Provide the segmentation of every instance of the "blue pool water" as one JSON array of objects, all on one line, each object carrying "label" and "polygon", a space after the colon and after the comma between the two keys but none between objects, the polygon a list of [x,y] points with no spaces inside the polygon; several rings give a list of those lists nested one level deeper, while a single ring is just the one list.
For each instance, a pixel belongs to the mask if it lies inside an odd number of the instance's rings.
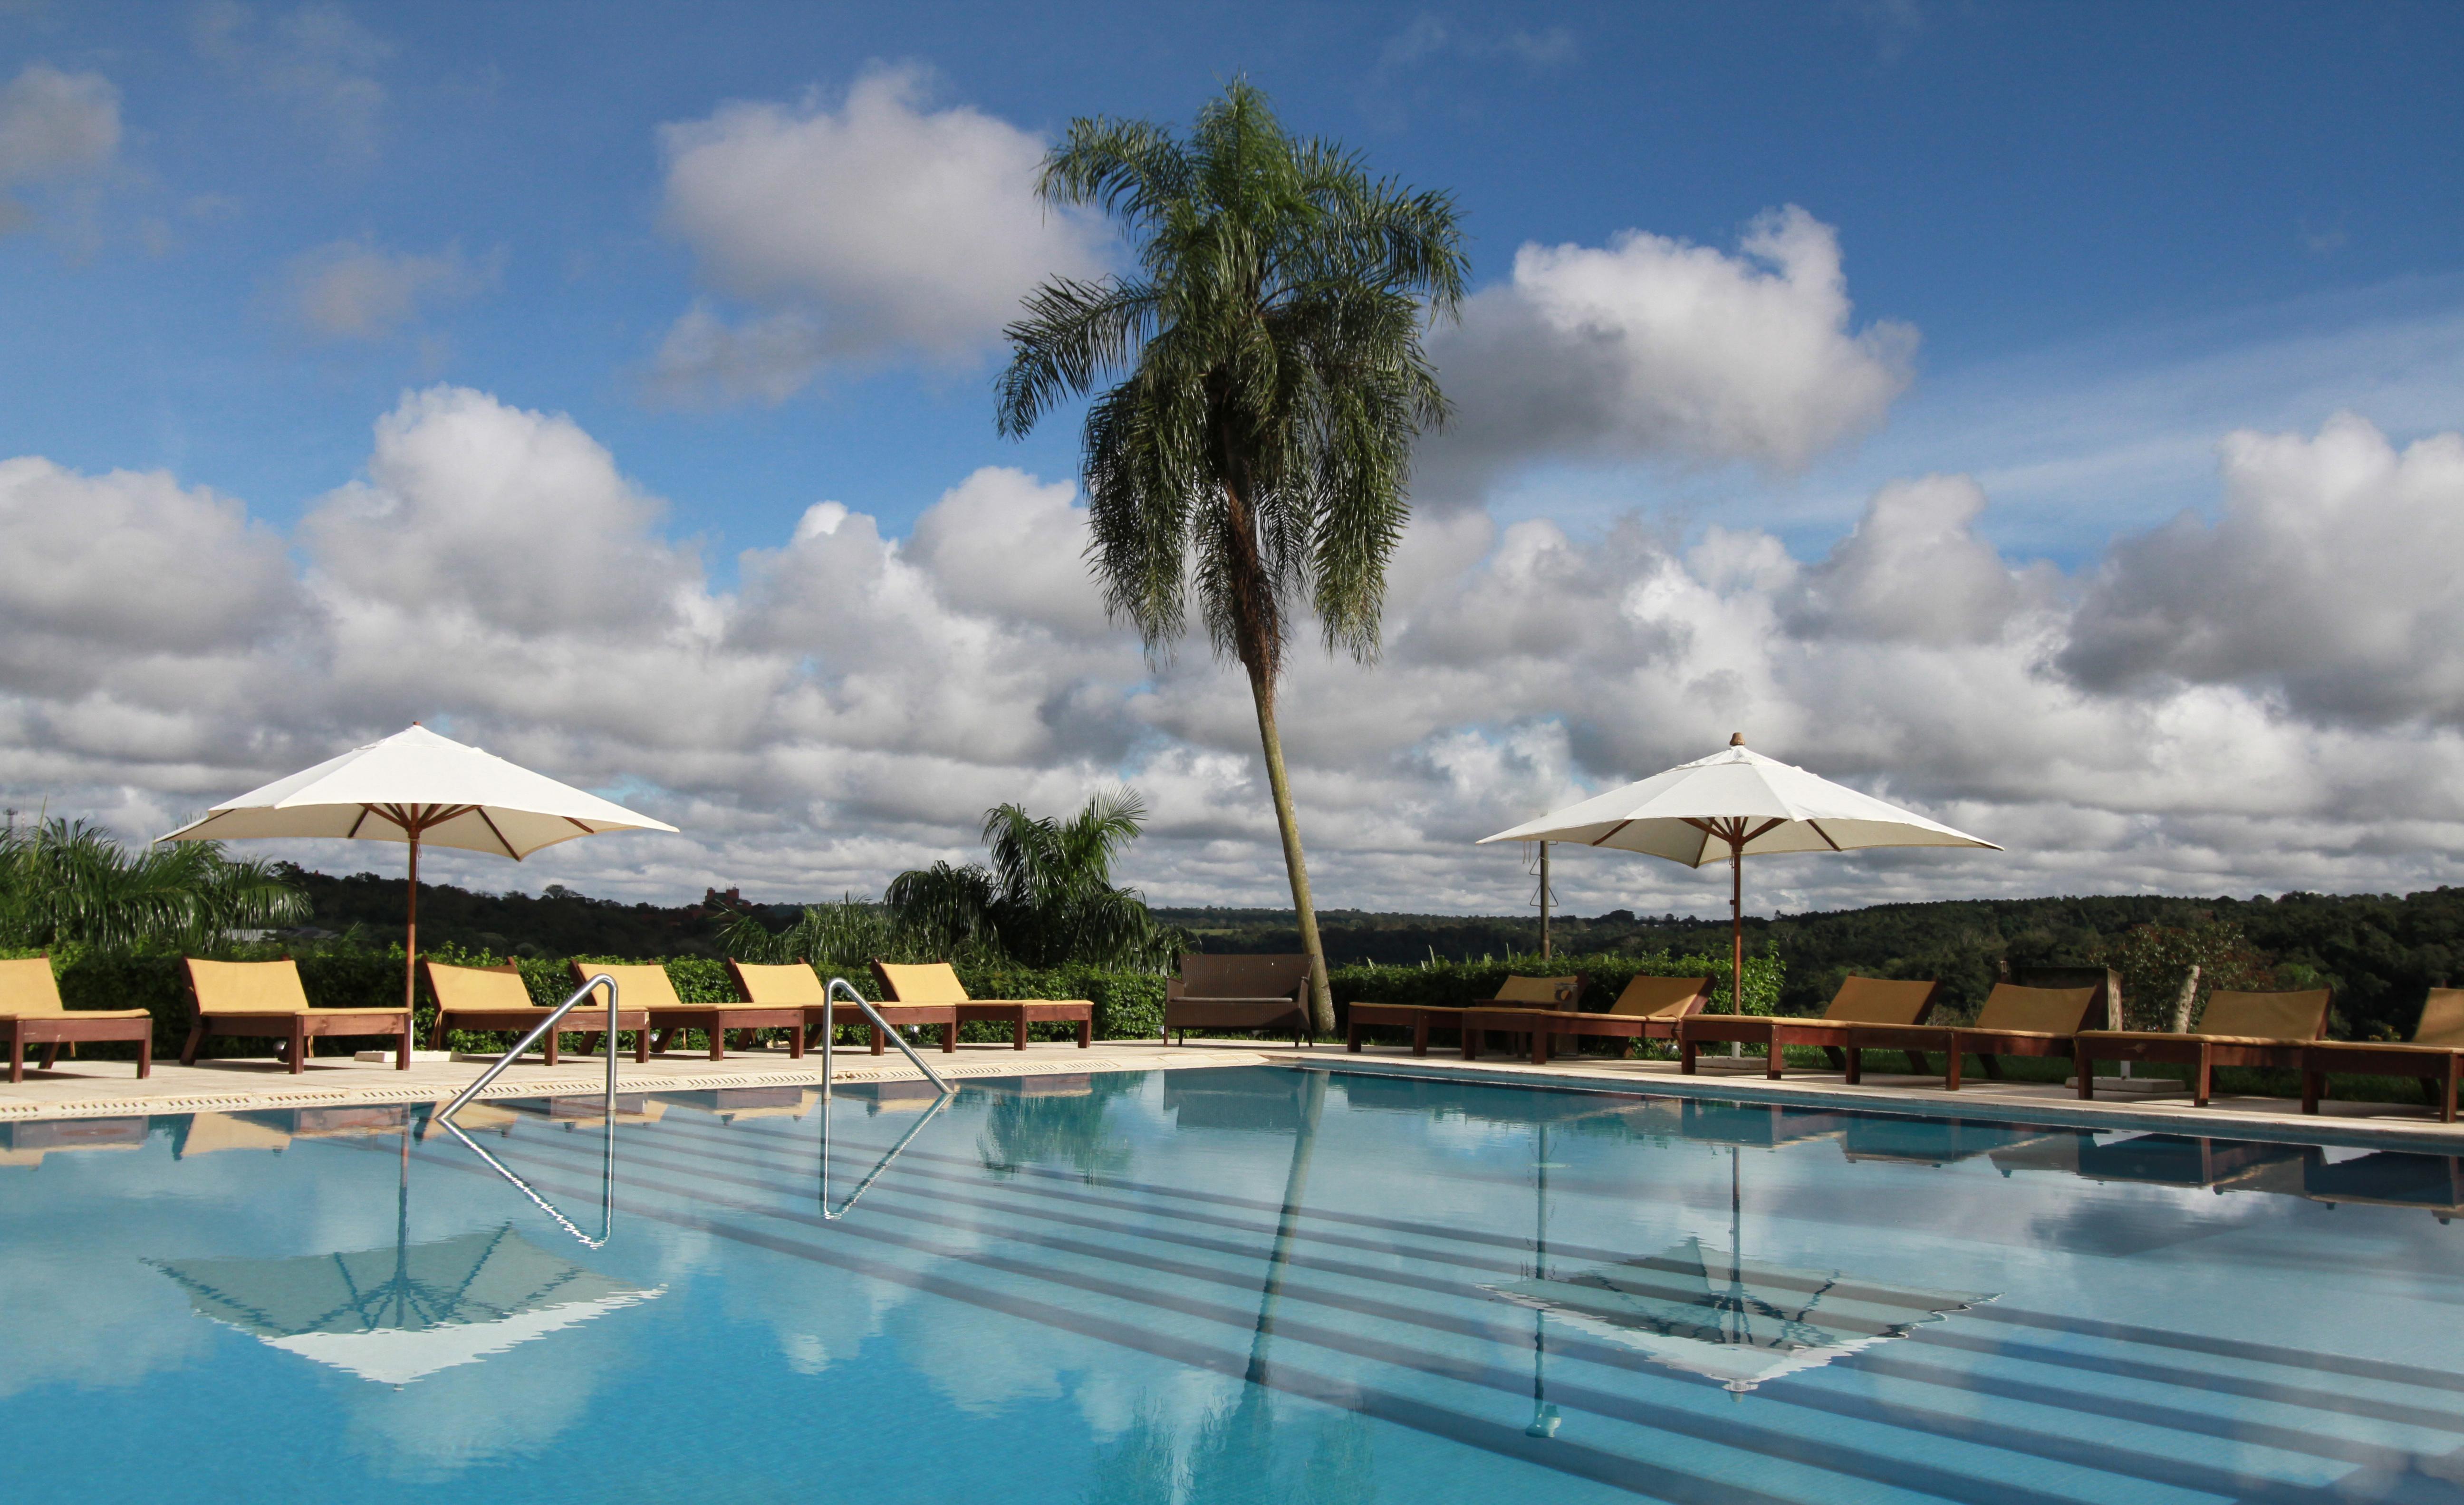
[{"label": "blue pool water", "polygon": [[2449,1158],[1517,1089],[1366,1074],[1233,1069],[981,1083],[936,1111],[903,1089],[655,1094],[620,1104],[608,1237],[599,1242],[606,1138],[599,1101],[482,1105],[462,1125],[522,1186],[417,1110],[352,1108],[0,1128],[0,1496],[11,1501],[697,1501],[1439,1502],[2433,1500],[2464,1498],[2464,1229],[2448,1226],[2464,1176]]}]

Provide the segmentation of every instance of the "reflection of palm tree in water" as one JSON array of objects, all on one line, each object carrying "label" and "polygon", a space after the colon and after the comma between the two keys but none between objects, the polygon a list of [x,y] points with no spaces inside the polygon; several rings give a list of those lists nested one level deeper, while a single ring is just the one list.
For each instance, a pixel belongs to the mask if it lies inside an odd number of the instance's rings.
[{"label": "reflection of palm tree in water", "polygon": [[[1233,1405],[1212,1416],[1190,1446],[1185,1498],[1193,1500],[1270,1499],[1369,1505],[1376,1489],[1367,1421],[1356,1412],[1338,1413],[1322,1421],[1299,1480],[1279,1487],[1274,1480],[1276,1419],[1272,1407],[1272,1339],[1323,1107],[1326,1075],[1314,1071],[1302,1073],[1301,1114],[1268,1261],[1243,1385]],[[1170,1433],[1152,1409],[1142,1408],[1127,1435],[1099,1461],[1088,1505],[1146,1505],[1174,1497]]]},{"label": "reflection of palm tree in water", "polygon": [[[1524,1433],[1537,1440],[1554,1437],[1561,1421],[1558,1408],[1545,1400],[1545,1310],[1533,1306],[1533,1415]],[[1548,1126],[1545,1122],[1536,1125],[1534,1280],[1547,1281],[1547,1200],[1549,1162]]]},{"label": "reflection of palm tree in water", "polygon": [[1104,1119],[1111,1099],[1137,1090],[1140,1078],[1131,1073],[1097,1073],[1087,1078],[1088,1091],[1072,1096],[999,1092],[989,1105],[977,1149],[983,1167],[996,1176],[1010,1176],[1027,1164],[1067,1164],[1089,1178],[1127,1169],[1130,1148],[1120,1136],[1107,1134]]}]

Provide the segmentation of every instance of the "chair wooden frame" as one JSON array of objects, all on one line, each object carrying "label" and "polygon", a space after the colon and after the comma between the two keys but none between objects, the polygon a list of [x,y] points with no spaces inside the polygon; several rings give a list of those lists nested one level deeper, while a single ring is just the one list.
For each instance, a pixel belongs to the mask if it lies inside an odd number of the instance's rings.
[{"label": "chair wooden frame", "polygon": [[707,1035],[709,1060],[724,1060],[726,1033],[731,1030],[755,1031],[772,1028],[787,1031],[790,1058],[802,1058],[804,1052],[804,1009],[801,1007],[762,1007],[733,1003],[685,1003],[675,993],[672,981],[662,964],[653,963],[569,963],[576,987],[602,972],[610,975],[618,985],[620,1019],[629,1012],[628,1002],[637,1001],[648,1015],[648,1029],[654,1034],[649,1051],[664,1056],[677,1029],[701,1029]]},{"label": "chair wooden frame", "polygon": [[1414,1056],[1427,1055],[1429,1030],[1434,1023],[1438,1028],[1454,1028],[1462,1019],[1466,1010],[1453,1006],[1414,1006],[1355,1002],[1346,1007],[1346,1049],[1353,1054],[1362,1051],[1361,1032],[1364,1027],[1393,1026],[1411,1029]]},{"label": "chair wooden frame", "polygon": [[[1023,1051],[1027,1046],[1027,1030],[1030,1024],[1045,1022],[1075,1023],[1078,1049],[1089,1049],[1092,1041],[1092,1003],[1086,1000],[977,1000],[969,998],[949,963],[900,964],[875,959],[871,963],[876,979],[891,1003],[955,1007],[959,1023],[985,1021],[1011,1024],[1013,1050]],[[901,996],[902,987],[911,992],[920,989],[942,996],[911,1000]]]},{"label": "chair wooden frame", "polygon": [[1697,1014],[1710,1000],[1710,978],[1670,978],[1639,973],[1607,1010],[1472,1007],[1466,1010],[1463,1038],[1463,1059],[1477,1059],[1487,1033],[1509,1032],[1528,1037],[1530,1061],[1535,1065],[1548,1065],[1558,1037],[1579,1039],[1603,1038],[1677,1040],[1680,1021]]},{"label": "chair wooden frame", "polygon": [[[204,1041],[214,1035],[275,1039],[284,1042],[291,1074],[301,1074],[316,1037],[393,1035],[397,1041],[397,1070],[407,1071],[413,1044],[412,1011],[407,1007],[377,1009],[319,1008],[309,1004],[294,960],[287,958],[267,962],[232,963],[183,958],[192,1009],[192,1029],[182,1054],[182,1065],[193,1065]],[[220,1007],[208,1002],[208,993],[215,994]],[[240,999],[253,992],[256,1001],[243,1003]]]},{"label": "chair wooden frame", "polygon": [[1681,1073],[1695,1074],[1699,1046],[1716,1041],[1766,1045],[1766,1078],[1776,1080],[1784,1074],[1785,1050],[1793,1045],[1820,1048],[1837,1070],[1846,1071],[1848,1062],[1844,1047],[1849,1029],[1859,1027],[1922,1025],[1937,1000],[1941,984],[1936,980],[1876,979],[1853,975],[1846,978],[1820,1018],[1699,1013],[1682,1019],[1679,1033]]},{"label": "chair wooden frame", "polygon": [[2105,985],[2069,988],[2035,988],[2006,983],[1996,985],[1971,1026],[1907,1026],[1861,1025],[1849,1028],[1844,1045],[1848,1084],[1861,1082],[1863,1051],[1874,1049],[1903,1050],[1919,1074],[1929,1074],[1925,1052],[1945,1054],[1945,1090],[1960,1091],[1965,1056],[1977,1054],[1988,1078],[2000,1079],[1999,1055],[2070,1057],[2073,1038],[2091,1020],[2104,1017],[2108,1007]]},{"label": "chair wooden frame", "polygon": [[[530,1000],[517,965],[510,963],[490,967],[470,967],[435,963],[424,958],[419,963],[421,974],[439,1007],[430,1029],[429,1050],[443,1050],[450,1029],[521,1034],[536,1025],[546,1007]],[[554,1067],[560,1063],[560,1035],[568,1032],[583,1034],[582,1049],[585,1055],[597,1050],[604,1032],[605,1008],[597,1013],[602,1029],[551,1031],[542,1041],[544,1065]],[[618,1027],[636,1032],[635,1062],[647,1063],[649,1050],[649,1017],[647,1009],[619,1006]],[[522,1003],[515,1004],[510,992],[495,1002],[476,995],[482,989],[498,990],[480,981],[508,977],[522,993]],[[585,1016],[586,1006],[569,1018]],[[449,1002],[449,995],[458,995],[459,1002]]]},{"label": "chair wooden frame", "polygon": [[2308,1054],[2324,1029],[2333,991],[2322,989],[2273,993],[2217,990],[2210,995],[2199,1032],[2182,1034],[2149,1031],[2082,1030],[2073,1042],[2078,1097],[2091,1100],[2097,1061],[2125,1061],[2186,1065],[2192,1069],[2193,1106],[2206,1107],[2211,1096],[2212,1073],[2216,1067],[2248,1067],[2305,1070]]},{"label": "chair wooden frame", "polygon": [[39,1070],[55,1070],[60,1046],[87,1042],[135,1042],[139,1048],[136,1076],[150,1077],[154,1025],[151,1013],[144,1009],[113,1010],[69,1009],[61,1001],[48,955],[0,962],[0,1032],[6,1032],[10,1043],[9,1082],[23,1083],[25,1049],[32,1044],[44,1047]]},{"label": "chair wooden frame", "polygon": [[2303,1113],[2315,1114],[2325,1096],[2329,1073],[2417,1078],[2443,1123],[2457,1121],[2459,1078],[2464,1078],[2464,988],[2432,988],[2429,992],[2410,1042],[2314,1041],[2303,1049]]}]

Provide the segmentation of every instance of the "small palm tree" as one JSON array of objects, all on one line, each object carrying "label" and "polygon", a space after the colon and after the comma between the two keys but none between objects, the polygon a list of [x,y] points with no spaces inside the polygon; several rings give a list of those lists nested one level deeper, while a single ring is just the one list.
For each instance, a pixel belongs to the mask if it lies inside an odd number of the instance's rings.
[{"label": "small palm tree", "polygon": [[772,933],[750,907],[735,911],[718,923],[718,940],[728,955],[745,962],[775,964],[807,962],[824,971],[860,979],[872,959],[907,960],[889,914],[880,906],[855,899],[850,894],[838,902],[806,906],[787,929]]},{"label": "small palm tree", "polygon": [[1275,716],[1291,610],[1304,598],[1319,618],[1328,647],[1370,662],[1377,655],[1385,564],[1406,523],[1410,446],[1419,432],[1442,423],[1447,409],[1419,340],[1428,316],[1457,311],[1466,270],[1451,198],[1371,179],[1357,158],[1326,142],[1287,137],[1260,91],[1237,81],[1202,110],[1186,144],[1152,123],[1082,118],[1046,161],[1038,189],[1049,203],[1096,206],[1120,220],[1136,246],[1137,273],[1092,281],[1055,279],[1027,298],[1023,318],[1006,329],[1014,356],[1000,381],[1000,429],[1021,437],[1060,402],[1122,378],[1093,400],[1084,426],[1084,466],[1093,535],[1088,549],[1114,618],[1134,623],[1154,657],[1182,635],[1192,579],[1214,649],[1246,670],[1321,1031],[1333,1029],[1331,995]]},{"label": "small palm tree", "polygon": [[100,829],[83,822],[55,820],[0,834],[0,944],[48,948],[76,944],[112,951],[157,948],[200,951],[227,941],[233,931],[301,923],[312,911],[308,896],[281,881],[270,864],[227,858],[215,843],[186,843],[131,852]]},{"label": "small palm tree", "polygon": [[1033,817],[1015,803],[987,810],[981,830],[991,866],[939,864],[903,874],[890,884],[885,899],[904,940],[945,956],[985,950],[1028,965],[1052,966],[1074,961],[1102,965],[1159,969],[1168,965],[1181,939],[1177,932],[1156,924],[1138,891],[1113,885],[1112,865],[1144,826],[1145,805],[1133,789],[1100,791],[1068,820]]}]

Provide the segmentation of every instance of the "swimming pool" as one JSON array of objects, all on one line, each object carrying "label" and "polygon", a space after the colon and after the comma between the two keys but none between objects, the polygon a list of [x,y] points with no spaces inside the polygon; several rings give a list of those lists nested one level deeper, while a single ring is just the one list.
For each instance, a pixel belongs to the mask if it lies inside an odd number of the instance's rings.
[{"label": "swimming pool", "polygon": [[903,1088],[665,1094],[620,1100],[609,1235],[600,1244],[605,1124],[599,1099],[474,1106],[462,1125],[517,1184],[416,1110],[363,1108],[13,1125],[0,1162],[0,1420],[13,1441],[0,1485],[11,1501],[391,1501],[414,1493],[494,1501],[2135,1501],[2455,1498],[2464,1441],[2464,1229],[2448,1226],[2464,1183],[2451,1159],[1249,1067],[974,1083],[946,1106]]}]

